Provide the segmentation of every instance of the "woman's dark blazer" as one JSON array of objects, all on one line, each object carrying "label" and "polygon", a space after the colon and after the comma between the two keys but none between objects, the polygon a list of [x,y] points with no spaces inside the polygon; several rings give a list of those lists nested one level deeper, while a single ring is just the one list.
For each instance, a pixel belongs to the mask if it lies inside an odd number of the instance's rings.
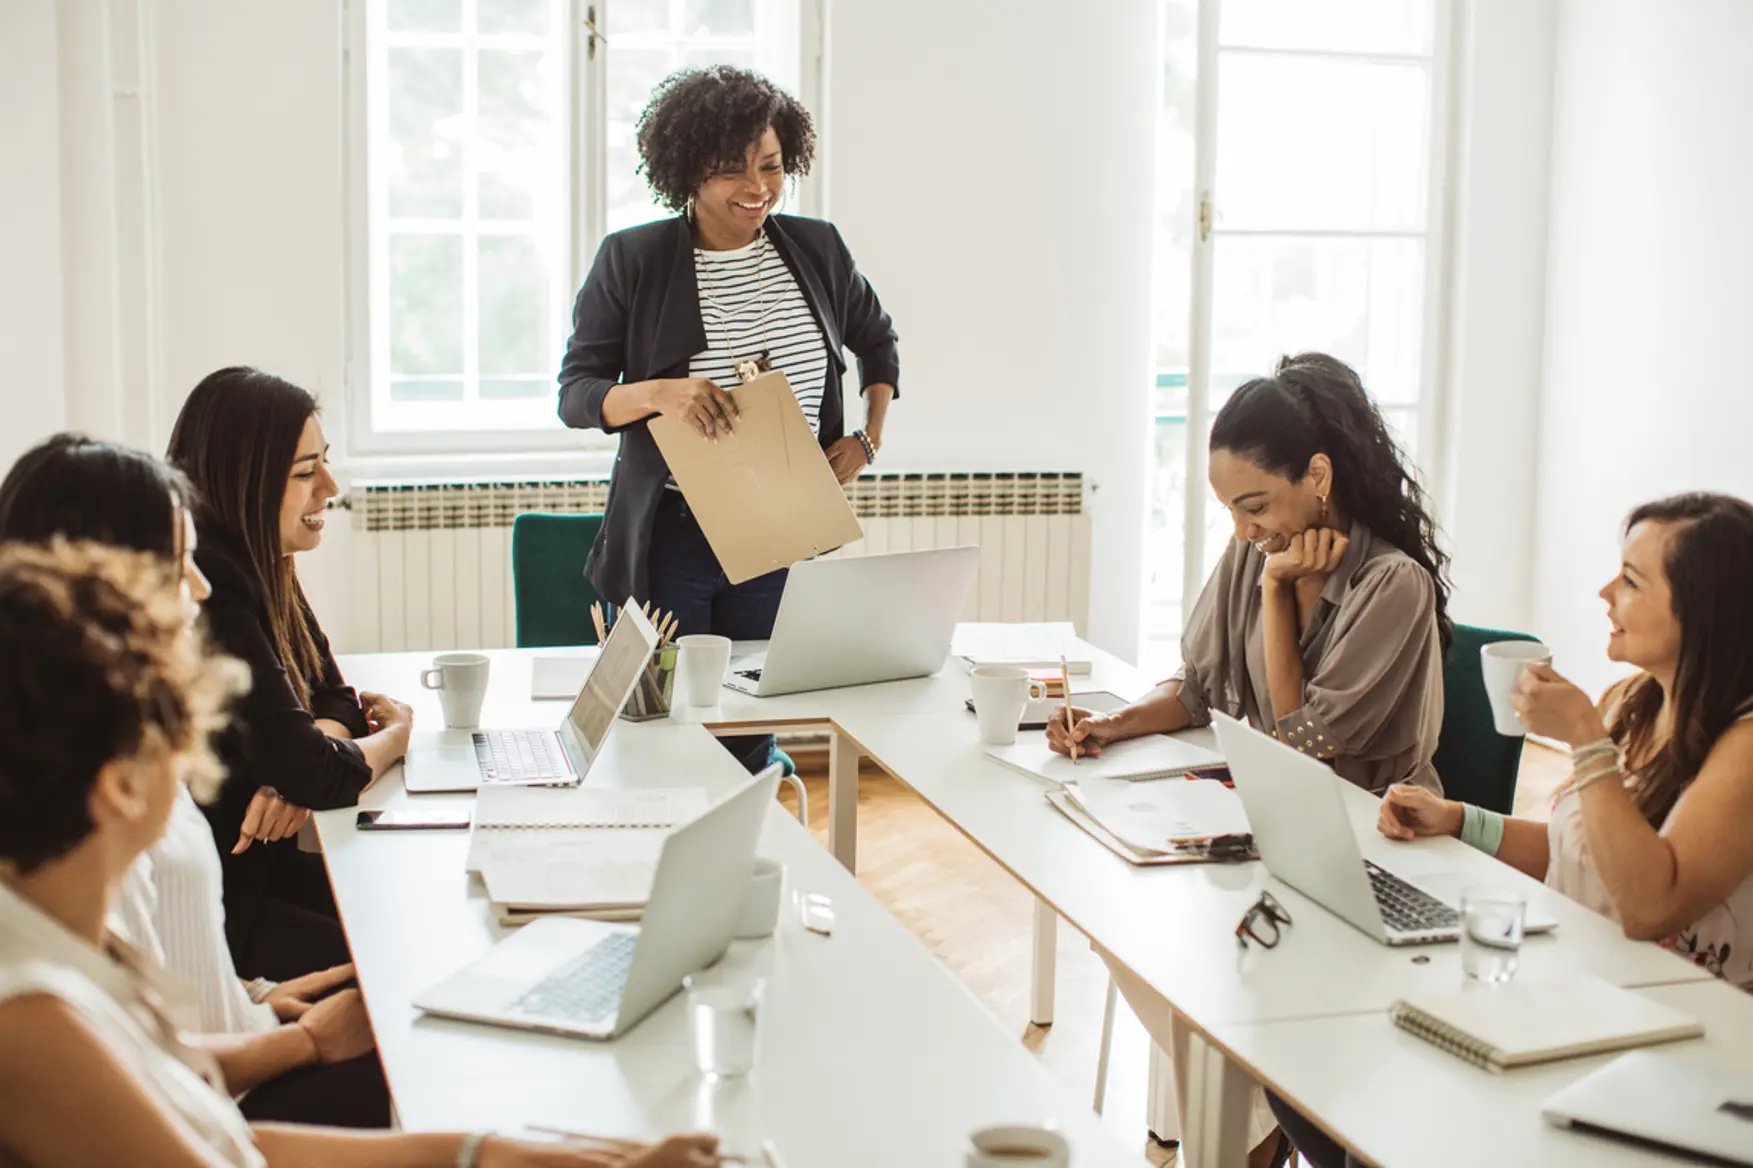
[{"label": "woman's dark blazer", "polygon": [[[600,593],[613,603],[650,597],[647,570],[651,529],[669,471],[644,419],[619,428],[604,424],[603,399],[615,384],[687,376],[691,357],[707,348],[697,292],[692,231],[686,219],[680,216],[612,233],[604,241],[574,306],[574,327],[559,376],[559,415],[567,426],[621,434],[604,521],[584,572]],[[893,325],[832,223],[803,217],[774,215],[764,229],[793,274],[821,330],[829,354],[818,434],[824,449],[846,434],[842,385],[845,345],[858,355],[860,387],[883,383],[899,386],[898,345]]]}]

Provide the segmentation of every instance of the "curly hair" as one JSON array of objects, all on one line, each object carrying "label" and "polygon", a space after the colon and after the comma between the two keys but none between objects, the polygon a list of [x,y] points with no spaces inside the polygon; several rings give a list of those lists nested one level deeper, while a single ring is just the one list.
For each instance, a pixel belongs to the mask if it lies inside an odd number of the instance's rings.
[{"label": "curly hair", "polygon": [[88,799],[99,772],[108,764],[178,768],[198,798],[212,798],[225,772],[209,748],[209,738],[223,726],[229,701],[248,686],[248,671],[240,662],[208,653],[189,623],[162,557],[58,538],[46,546],[11,544],[0,547],[0,659],[14,663],[14,674],[0,692],[0,808],[0,857],[23,874],[72,850],[94,830]]},{"label": "curly hair", "polygon": [[672,211],[682,211],[701,183],[713,173],[726,169],[743,170],[748,148],[771,126],[780,140],[786,176],[806,176],[814,159],[816,139],[812,118],[801,103],[759,74],[730,66],[678,70],[659,83],[637,121],[636,134],[641,161],[639,168],[658,202]]},{"label": "curly hair", "polygon": [[1354,369],[1327,354],[1308,352],[1282,358],[1272,376],[1249,381],[1235,390],[1213,420],[1209,448],[1241,454],[1263,469],[1300,483],[1316,453],[1326,453],[1334,466],[1334,499],[1340,508],[1415,561],[1433,580],[1438,630],[1445,653],[1453,638],[1453,622],[1448,615],[1449,557],[1440,547],[1425,493]]}]

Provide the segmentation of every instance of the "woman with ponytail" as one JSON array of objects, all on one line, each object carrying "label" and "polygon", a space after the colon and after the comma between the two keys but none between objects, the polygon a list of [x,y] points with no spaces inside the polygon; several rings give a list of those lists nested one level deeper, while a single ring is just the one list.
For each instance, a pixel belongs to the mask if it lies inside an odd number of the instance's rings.
[{"label": "woman with ponytail", "polygon": [[1421,487],[1355,372],[1329,355],[1308,353],[1282,359],[1273,376],[1249,381],[1234,392],[1212,423],[1209,483],[1234,520],[1235,535],[1189,616],[1181,647],[1183,666],[1177,675],[1131,706],[1107,715],[1075,711],[1072,731],[1050,722],[1048,736],[1053,749],[1095,755],[1110,741],[1208,724],[1213,708],[1245,721],[1330,764],[1342,777],[1374,793],[1402,781],[1442,792],[1432,761],[1443,714],[1441,660],[1453,629],[1447,614],[1447,567]]}]

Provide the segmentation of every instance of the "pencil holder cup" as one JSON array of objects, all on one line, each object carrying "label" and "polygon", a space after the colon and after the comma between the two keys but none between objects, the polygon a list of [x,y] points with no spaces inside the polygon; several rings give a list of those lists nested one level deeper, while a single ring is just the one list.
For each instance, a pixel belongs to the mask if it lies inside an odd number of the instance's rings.
[{"label": "pencil holder cup", "polygon": [[665,718],[670,713],[675,683],[677,648],[672,645],[660,648],[652,656],[621,713],[623,719],[636,722]]}]

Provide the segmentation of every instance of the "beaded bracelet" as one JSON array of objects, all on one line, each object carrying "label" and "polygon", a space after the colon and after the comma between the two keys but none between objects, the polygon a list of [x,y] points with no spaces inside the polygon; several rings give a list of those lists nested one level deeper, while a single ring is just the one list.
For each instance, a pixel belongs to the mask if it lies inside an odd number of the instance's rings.
[{"label": "beaded bracelet", "polygon": [[864,451],[867,461],[867,465],[874,464],[876,451],[865,431],[861,429],[853,432],[851,436],[857,439]]}]

